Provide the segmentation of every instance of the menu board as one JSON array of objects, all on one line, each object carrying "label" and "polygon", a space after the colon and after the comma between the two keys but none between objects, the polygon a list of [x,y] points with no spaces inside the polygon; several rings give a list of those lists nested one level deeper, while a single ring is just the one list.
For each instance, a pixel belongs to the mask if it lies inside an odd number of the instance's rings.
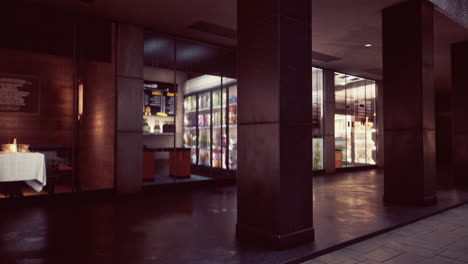
[{"label": "menu board", "polygon": [[21,77],[14,77],[10,76],[0,75],[0,111],[5,112],[17,112],[34,113],[38,112],[39,104],[39,93],[38,89],[37,80],[33,78]]},{"label": "menu board", "polygon": [[150,81],[144,81],[144,110],[143,108],[144,115],[174,116],[176,107],[176,85],[171,83],[167,83]]}]

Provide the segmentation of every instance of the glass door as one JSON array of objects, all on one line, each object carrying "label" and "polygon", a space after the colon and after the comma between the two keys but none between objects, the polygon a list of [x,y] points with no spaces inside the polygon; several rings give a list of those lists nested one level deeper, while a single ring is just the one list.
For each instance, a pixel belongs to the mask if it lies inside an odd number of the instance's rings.
[{"label": "glass door", "polygon": [[366,80],[355,76],[352,80],[352,90],[354,90],[355,96],[354,106],[355,112],[353,130],[354,138],[352,139],[354,142],[354,155],[353,166],[361,166],[366,164],[366,128],[365,130],[366,112],[365,104],[366,96]]},{"label": "glass door", "polygon": [[376,86],[374,81],[367,80],[366,89],[366,121],[365,125],[366,135],[366,165],[375,165],[377,157],[376,156],[377,152],[376,141],[377,143],[376,122],[375,124],[376,118]]},{"label": "glass door", "polygon": [[197,164],[197,110],[196,112],[197,104],[197,95],[192,95],[194,96],[189,96],[184,99],[184,148],[191,148],[191,158],[192,164]]},{"label": "glass door", "polygon": [[222,113],[223,115],[222,106],[222,94],[221,89],[219,89],[212,92],[212,136],[213,134],[212,141],[212,166],[215,168],[222,168],[223,164],[223,151],[222,136],[223,132],[222,121]]},{"label": "glass door", "polygon": [[228,138],[229,136],[228,145],[229,150],[228,163],[228,170],[237,170],[237,85],[230,85],[228,91]]},{"label": "glass door", "polygon": [[199,143],[198,148],[198,165],[206,166],[210,166],[211,156],[210,158],[211,136],[210,130],[211,122],[211,95],[212,94],[209,92],[198,94],[198,128],[199,132],[198,143]]},{"label": "glass door", "polygon": [[346,96],[346,76],[339,73],[335,73],[335,168],[341,168],[346,166],[347,158],[347,150],[346,152],[347,144],[347,133]]},{"label": "glass door", "polygon": [[223,169],[227,169],[227,155],[228,142],[227,138],[228,129],[226,121],[227,119],[227,91],[223,87],[222,92],[222,97],[221,101],[222,101],[221,113],[221,117],[222,137],[221,145],[222,147],[222,167]]},{"label": "glass door", "polygon": [[375,165],[376,149],[376,131],[374,126],[375,122],[375,82],[362,78],[339,73],[335,73],[335,98],[336,104],[335,111],[335,133],[336,161],[335,165],[337,168],[370,165]]}]

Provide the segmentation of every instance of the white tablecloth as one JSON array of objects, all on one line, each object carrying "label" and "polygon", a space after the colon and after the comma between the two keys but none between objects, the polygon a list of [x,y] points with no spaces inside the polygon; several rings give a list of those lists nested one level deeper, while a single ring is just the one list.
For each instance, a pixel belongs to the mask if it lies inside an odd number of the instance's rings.
[{"label": "white tablecloth", "polygon": [[36,191],[40,192],[46,184],[46,173],[45,158],[44,154],[38,153],[5,153],[0,155],[0,182],[5,182],[24,181],[32,188]]}]

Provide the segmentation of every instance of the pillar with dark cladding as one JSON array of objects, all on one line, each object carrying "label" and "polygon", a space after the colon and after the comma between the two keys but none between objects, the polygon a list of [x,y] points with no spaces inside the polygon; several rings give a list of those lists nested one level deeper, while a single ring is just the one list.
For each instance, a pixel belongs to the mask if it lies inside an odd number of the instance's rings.
[{"label": "pillar with dark cladding", "polygon": [[117,29],[117,107],[116,160],[116,189],[118,193],[135,193],[141,191],[142,187],[143,161],[142,115],[143,95],[143,51],[144,47],[143,34],[143,29],[132,25],[124,24],[118,24]]},{"label": "pillar with dark cladding", "polygon": [[452,130],[452,155],[453,159],[451,163],[452,165],[452,172],[455,184],[460,185],[468,185],[468,175],[466,171],[466,164],[468,164],[468,124],[467,120],[468,114],[468,105],[466,101],[468,97],[468,76],[467,72],[468,66],[468,40],[467,42],[457,43],[452,46],[452,81],[453,85],[452,92],[453,99],[452,100],[453,117]]},{"label": "pillar with dark cladding", "polygon": [[238,212],[237,233],[239,238],[249,240],[254,239],[279,247],[285,247],[313,239],[314,235],[312,213],[312,111],[311,52],[311,0],[238,0],[238,9],[238,159],[237,183],[238,187]]},{"label": "pillar with dark cladding", "polygon": [[384,78],[383,84],[384,94],[384,152],[385,165],[384,180],[384,201],[408,204],[428,204],[436,201],[435,120],[434,83],[433,79],[434,67],[434,46],[433,20],[434,8],[431,4],[423,0],[411,0],[383,10],[383,56]]}]

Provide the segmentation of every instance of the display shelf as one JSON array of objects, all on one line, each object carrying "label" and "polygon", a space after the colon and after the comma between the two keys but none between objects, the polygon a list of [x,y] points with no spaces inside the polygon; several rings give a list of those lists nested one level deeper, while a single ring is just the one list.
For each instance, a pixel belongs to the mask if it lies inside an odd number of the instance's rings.
[{"label": "display shelf", "polygon": [[143,136],[172,136],[175,134],[173,133],[155,133],[147,132],[143,132]]},{"label": "display shelf", "polygon": [[221,106],[213,106],[213,110],[220,110],[221,108]]},{"label": "display shelf", "polygon": [[237,124],[229,124],[229,126],[228,124],[229,128],[237,128]]},{"label": "display shelf", "polygon": [[194,113],[197,111],[195,110],[185,110],[185,113]]},{"label": "display shelf", "polygon": [[199,129],[210,129],[210,126],[205,126],[203,127],[199,127]]},{"label": "display shelf", "polygon": [[142,115],[143,118],[150,118],[159,119],[172,120],[176,117],[174,116],[169,116],[171,115],[166,116],[156,115]]},{"label": "display shelf", "polygon": [[183,128],[187,130],[192,130],[196,129],[196,126],[192,127],[187,127],[189,126]]},{"label": "display shelf", "polygon": [[200,112],[210,111],[212,109],[208,108],[200,108],[199,111]]},{"label": "display shelf", "polygon": [[205,150],[209,151],[210,149],[210,147],[199,147],[200,150]]},{"label": "display shelf", "polygon": [[229,103],[229,106],[237,106],[237,102],[235,103]]}]

